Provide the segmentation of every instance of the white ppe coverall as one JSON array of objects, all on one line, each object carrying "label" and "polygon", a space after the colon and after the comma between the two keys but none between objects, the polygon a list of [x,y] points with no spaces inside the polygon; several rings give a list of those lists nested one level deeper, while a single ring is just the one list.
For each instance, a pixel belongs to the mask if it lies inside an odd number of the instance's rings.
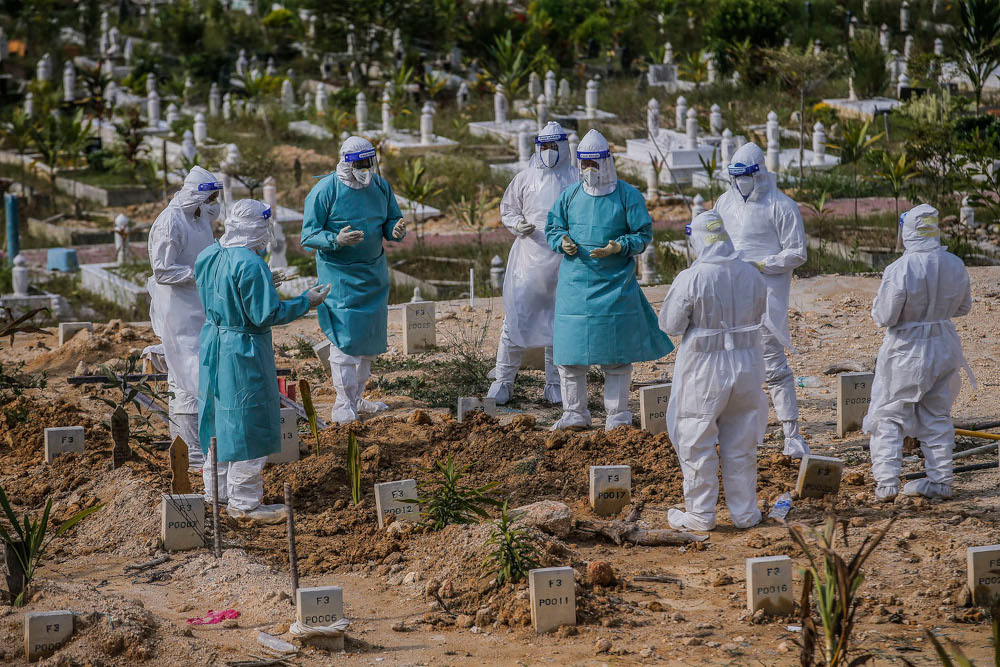
[{"label": "white ppe coverall", "polygon": [[677,275],[659,312],[659,327],[670,336],[683,336],[677,352],[672,390],[667,412],[667,427],[683,472],[686,512],[670,508],[667,518],[672,528],[682,530],[712,530],[716,525],[716,507],[719,489],[718,472],[720,457],[726,502],[734,525],[745,529],[759,523],[761,516],[756,504],[757,446],[762,442],[768,419],[767,397],[763,389],[764,362],[760,331],[766,308],[766,289],[759,271],[736,252],[717,211],[710,210],[698,215],[688,228],[691,247],[699,258],[687,269]]},{"label": "white ppe coverall", "polygon": [[148,236],[148,254],[153,273],[146,284],[150,299],[150,315],[153,331],[161,340],[168,370],[168,386],[174,397],[169,402],[170,438],[180,436],[188,446],[189,462],[192,467],[201,466],[203,457],[198,436],[198,360],[199,338],[205,317],[195,284],[194,265],[199,253],[214,242],[212,224],[219,215],[220,205],[217,201],[206,205],[206,201],[213,193],[222,191],[222,185],[213,174],[195,165],[186,177],[183,185],[153,223]]},{"label": "white ppe coverall", "polygon": [[760,269],[767,291],[767,311],[761,335],[764,349],[765,377],[778,420],[782,423],[785,439],[784,454],[798,458],[810,451],[798,430],[798,407],[795,389],[795,379],[786,359],[785,348],[792,349],[788,321],[789,294],[793,270],[806,261],[806,242],[803,221],[796,203],[777,189],[774,176],[766,170],[764,154],[756,144],[746,143],[735,152],[729,165],[730,187],[718,200],[714,208],[721,216],[736,249],[744,254],[744,259]]},{"label": "white ppe coverall", "polygon": [[951,496],[954,437],[951,408],[961,388],[960,370],[964,368],[975,387],[975,380],[962,353],[961,342],[951,318],[969,314],[972,301],[968,274],[963,262],[941,245],[937,209],[922,203],[901,217],[904,254],[884,270],[881,286],[873,302],[872,317],[877,326],[886,328],[885,338],[878,354],[869,411],[863,422],[864,431],[871,434],[870,449],[877,496],[886,502],[898,494],[903,440],[906,436],[918,438],[923,453],[927,478],[908,482],[902,491],[908,495],[923,495],[933,498]]},{"label": "white ppe coverall", "polygon": [[[487,394],[501,405],[508,401],[526,348],[545,347],[545,368],[546,378],[544,398],[551,403],[561,403],[560,379],[552,358],[553,323],[555,308],[555,294],[561,257],[548,246],[545,237],[545,225],[549,210],[565,189],[579,180],[579,174],[571,158],[567,136],[558,123],[551,121],[535,139],[536,149],[528,167],[517,174],[506,190],[500,204],[501,221],[515,237],[508,259],[503,288],[505,315],[496,357],[495,378]],[[554,142],[559,150],[540,148]]]}]

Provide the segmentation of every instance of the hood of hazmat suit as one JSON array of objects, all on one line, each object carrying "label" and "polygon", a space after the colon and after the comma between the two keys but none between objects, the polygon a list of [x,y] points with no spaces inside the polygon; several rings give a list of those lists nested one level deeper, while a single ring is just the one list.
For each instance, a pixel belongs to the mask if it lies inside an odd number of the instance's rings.
[{"label": "hood of hazmat suit", "polygon": [[[551,346],[556,290],[561,255],[552,251],[545,239],[545,226],[549,210],[566,189],[579,181],[579,174],[571,159],[567,136],[558,123],[550,122],[535,140],[537,150],[528,167],[517,174],[506,190],[500,204],[501,221],[516,236],[508,258],[503,287],[506,326],[509,338],[516,346],[526,348]],[[557,146],[556,156],[547,155],[544,161],[541,156],[541,145],[555,142]],[[522,235],[515,229],[522,219],[536,227],[532,234]],[[546,166],[545,161],[553,162],[553,166]]]},{"label": "hood of hazmat suit", "polygon": [[[601,196],[609,194],[615,191],[618,180],[613,158],[610,153],[610,148],[608,143],[601,133],[592,128],[583,138],[577,146],[577,158],[581,163],[579,169],[584,191],[591,196]],[[599,165],[595,168],[584,168],[582,164],[583,160],[593,160]]]},{"label": "hood of hazmat suit", "polygon": [[[349,356],[379,355],[387,350],[387,307],[389,287],[389,274],[382,241],[400,241],[393,237],[393,231],[402,214],[391,187],[381,176],[372,173],[369,186],[361,186],[355,176],[356,167],[350,165],[368,159],[374,160],[374,155],[349,161],[347,157],[368,154],[373,150],[369,141],[359,137],[350,137],[344,143],[336,174],[327,176],[318,181],[306,198],[301,240],[303,247],[317,250],[317,270],[320,283],[332,285],[328,298],[317,308],[320,326],[332,344]],[[364,239],[356,245],[342,246],[337,242],[338,233],[346,227],[364,233]]]},{"label": "hood of hazmat suit", "polygon": [[363,189],[370,185],[376,172],[376,165],[377,157],[375,149],[368,139],[357,136],[350,136],[344,142],[340,150],[340,160],[337,165],[336,172],[338,179],[345,185],[353,189]]},{"label": "hood of hazmat suit", "polygon": [[746,261],[759,264],[768,292],[768,306],[765,326],[785,347],[792,349],[787,317],[789,293],[793,270],[806,261],[806,242],[803,222],[797,204],[777,189],[772,173],[767,172],[764,154],[756,144],[746,143],[736,151],[729,164],[730,188],[719,199],[714,208],[722,218],[737,250],[742,252]]},{"label": "hood of hazmat suit", "polygon": [[231,245],[213,244],[199,255],[195,267],[197,290],[203,304],[206,320],[200,336],[199,363],[199,406],[201,447],[207,453],[211,437],[217,437],[219,462],[247,461],[280,452],[280,411],[271,327],[291,322],[310,310],[306,295],[282,301],[273,285],[270,269],[257,252],[268,233],[268,205],[246,198],[235,203],[226,222],[226,233]]},{"label": "hood of hazmat suit", "polygon": [[[558,365],[616,365],[658,359],[673,351],[673,345],[657,326],[655,314],[636,280],[635,257],[643,252],[652,239],[652,223],[642,195],[636,188],[616,178],[610,157],[602,158],[582,158],[603,160],[602,170],[609,166],[612,181],[611,190],[603,193],[607,186],[603,184],[598,188],[603,194],[591,194],[582,183],[566,188],[547,215],[546,239],[551,249],[562,256],[556,293],[555,319],[553,331],[554,363]],[[621,251],[602,258],[590,257],[590,251],[607,246],[611,240],[621,245]],[[561,242],[564,236],[569,236],[578,247],[578,252],[571,256],[564,253]],[[606,151],[607,144],[598,132],[592,131],[584,138],[593,146],[602,141]],[[581,156],[601,151],[578,151]]]},{"label": "hood of hazmat suit", "polygon": [[206,205],[206,200],[214,194],[221,197],[222,185],[213,174],[195,165],[186,177],[182,186],[151,226],[147,243],[152,273],[146,285],[150,298],[150,317],[154,333],[162,340],[170,381],[170,390],[175,394],[170,403],[171,411],[180,414],[198,414],[198,340],[204,320],[204,314],[195,285],[194,264],[200,252],[213,243],[212,218],[207,210],[214,205]]},{"label": "hood of hazmat suit", "polygon": [[698,259],[675,278],[659,313],[659,326],[667,335],[683,336],[677,352],[672,390],[667,411],[667,426],[683,471],[686,512],[670,510],[669,522],[675,529],[710,530],[716,526],[719,457],[726,500],[735,526],[743,529],[759,523],[761,515],[756,505],[756,447],[762,442],[768,419],[768,401],[763,389],[764,365],[760,331],[766,307],[766,288],[758,269],[741,259],[734,249],[720,215],[713,209],[700,214],[686,229]]},{"label": "hood of hazmat suit", "polygon": [[904,254],[885,269],[879,290],[873,302],[872,317],[877,326],[886,328],[885,338],[878,355],[869,411],[863,422],[864,431],[873,434],[870,443],[874,477],[879,486],[898,486],[901,467],[901,449],[904,435],[920,440],[928,478],[916,486],[940,485],[950,492],[954,430],[950,412],[961,386],[960,370],[964,368],[975,387],[975,380],[962,352],[961,342],[951,318],[967,315],[972,303],[969,278],[964,262],[941,246],[937,210],[923,203],[901,216]]}]

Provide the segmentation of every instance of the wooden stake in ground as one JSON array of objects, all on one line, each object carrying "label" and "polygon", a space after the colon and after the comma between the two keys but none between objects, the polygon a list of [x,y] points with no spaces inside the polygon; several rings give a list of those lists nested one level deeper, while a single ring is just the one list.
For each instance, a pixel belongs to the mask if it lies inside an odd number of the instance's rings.
[{"label": "wooden stake in ground", "polygon": [[213,522],[214,544],[214,554],[216,558],[221,558],[221,538],[219,496],[218,461],[217,452],[217,438],[212,437],[210,442],[212,470],[213,496]]},{"label": "wooden stake in ground", "polygon": [[295,540],[295,533],[292,490],[291,484],[285,481],[284,486],[284,501],[287,508],[287,525],[289,558],[291,582],[291,604],[295,606],[296,592],[298,588],[299,580],[297,565],[297,554]]},{"label": "wooden stake in ground", "polygon": [[111,424],[111,433],[114,444],[113,449],[113,468],[116,469],[120,467],[131,458],[131,451],[128,444],[129,438],[129,420],[127,412],[119,405],[113,413],[110,420]]},{"label": "wooden stake in ground", "polygon": [[172,475],[171,480],[171,492],[174,494],[189,494],[193,493],[192,487],[188,474],[189,461],[188,446],[180,436],[176,436],[168,451],[171,471]]}]

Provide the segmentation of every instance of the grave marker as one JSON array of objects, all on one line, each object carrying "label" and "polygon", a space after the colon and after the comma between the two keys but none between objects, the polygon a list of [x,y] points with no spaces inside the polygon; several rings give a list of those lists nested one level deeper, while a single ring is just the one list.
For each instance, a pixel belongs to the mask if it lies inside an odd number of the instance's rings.
[{"label": "grave marker", "polygon": [[590,504],[594,511],[601,516],[609,516],[617,514],[622,508],[631,503],[631,474],[630,467],[626,465],[619,465],[615,466],[590,466]]},{"label": "grave marker", "polygon": [[[967,582],[975,603],[981,606],[988,606],[987,600],[1000,594],[1000,544],[974,547],[968,547],[967,552]],[[985,596],[986,600],[981,599]]]},{"label": "grave marker", "polygon": [[457,415],[457,419],[459,423],[463,422],[466,416],[474,412],[480,411],[485,413],[490,416],[496,417],[496,403],[495,398],[460,397],[458,400]]},{"label": "grave marker", "polygon": [[63,322],[59,324],[58,332],[59,340],[59,347],[61,347],[72,338],[75,334],[85,329],[93,333],[93,324],[90,322]]},{"label": "grave marker", "polygon": [[80,426],[72,427],[57,427],[44,429],[44,453],[46,463],[51,464],[58,455],[69,452],[80,453],[85,452],[85,440],[84,427]]},{"label": "grave marker", "polygon": [[205,543],[205,497],[199,494],[161,494],[161,540],[166,551],[178,551],[203,547]]},{"label": "grave marker", "polygon": [[838,494],[843,470],[843,461],[839,458],[811,455],[805,455],[802,459],[796,485],[796,492],[800,498],[817,498],[829,494]]},{"label": "grave marker", "polygon": [[575,584],[573,567],[535,568],[528,573],[532,625],[537,633],[544,633],[564,625],[576,625]]},{"label": "grave marker", "polygon": [[412,302],[404,304],[403,313],[403,324],[404,354],[413,354],[436,346],[435,307],[434,302],[425,301],[423,302]]},{"label": "grave marker", "polygon": [[169,448],[168,454],[172,477],[171,480],[171,492],[174,494],[193,494],[193,489],[188,476],[189,458],[188,447],[186,443],[180,436],[176,436]]},{"label": "grave marker", "polygon": [[374,484],[379,528],[384,527],[386,515],[394,515],[397,521],[420,521],[420,504],[403,502],[407,499],[417,499],[417,482],[413,479],[403,480]]},{"label": "grave marker", "polygon": [[839,374],[837,392],[837,437],[844,437],[846,433],[861,429],[863,419],[867,413],[871,402],[871,389],[874,378],[874,373],[857,372]]},{"label": "grave marker", "polygon": [[67,610],[44,612],[30,612],[25,614],[24,619],[25,643],[25,653],[30,663],[63,647],[72,635],[73,631],[73,613]]},{"label": "grave marker", "polygon": [[[343,618],[343,596],[341,587],[333,586],[323,587],[299,588],[296,592],[297,621],[305,625],[315,627],[322,627],[332,625]],[[344,650],[344,634],[337,637],[323,638],[323,646],[329,650]]]},{"label": "grave marker", "polygon": [[281,434],[281,448],[279,452],[267,456],[268,463],[277,464],[286,463],[299,460],[300,456],[299,443],[300,445],[296,411],[290,408],[282,408],[280,412]]},{"label": "grave marker", "polygon": [[667,383],[641,387],[639,388],[641,423],[641,429],[657,435],[667,430],[666,413],[671,393],[672,383]]},{"label": "grave marker", "polygon": [[751,613],[763,608],[766,614],[785,615],[793,613],[795,604],[792,576],[792,560],[787,556],[773,556],[769,557],[747,558],[746,565],[747,607]]}]

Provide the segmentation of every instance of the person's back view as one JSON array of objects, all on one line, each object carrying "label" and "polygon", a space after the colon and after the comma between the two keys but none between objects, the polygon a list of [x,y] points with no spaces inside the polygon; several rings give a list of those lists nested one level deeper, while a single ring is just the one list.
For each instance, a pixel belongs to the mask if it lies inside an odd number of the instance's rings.
[{"label": "person's back view", "polygon": [[919,439],[924,455],[927,478],[907,483],[904,494],[934,497],[951,497],[954,432],[950,412],[961,386],[960,369],[965,368],[974,382],[962,352],[960,339],[950,318],[967,315],[971,308],[971,295],[968,274],[963,262],[940,245],[937,210],[924,203],[900,217],[905,251],[902,257],[886,268],[879,291],[873,302],[872,317],[878,326],[888,328],[879,352],[869,412],[864,421],[864,431],[871,433],[870,445],[877,498],[888,502],[898,495],[903,437],[910,436]]}]

